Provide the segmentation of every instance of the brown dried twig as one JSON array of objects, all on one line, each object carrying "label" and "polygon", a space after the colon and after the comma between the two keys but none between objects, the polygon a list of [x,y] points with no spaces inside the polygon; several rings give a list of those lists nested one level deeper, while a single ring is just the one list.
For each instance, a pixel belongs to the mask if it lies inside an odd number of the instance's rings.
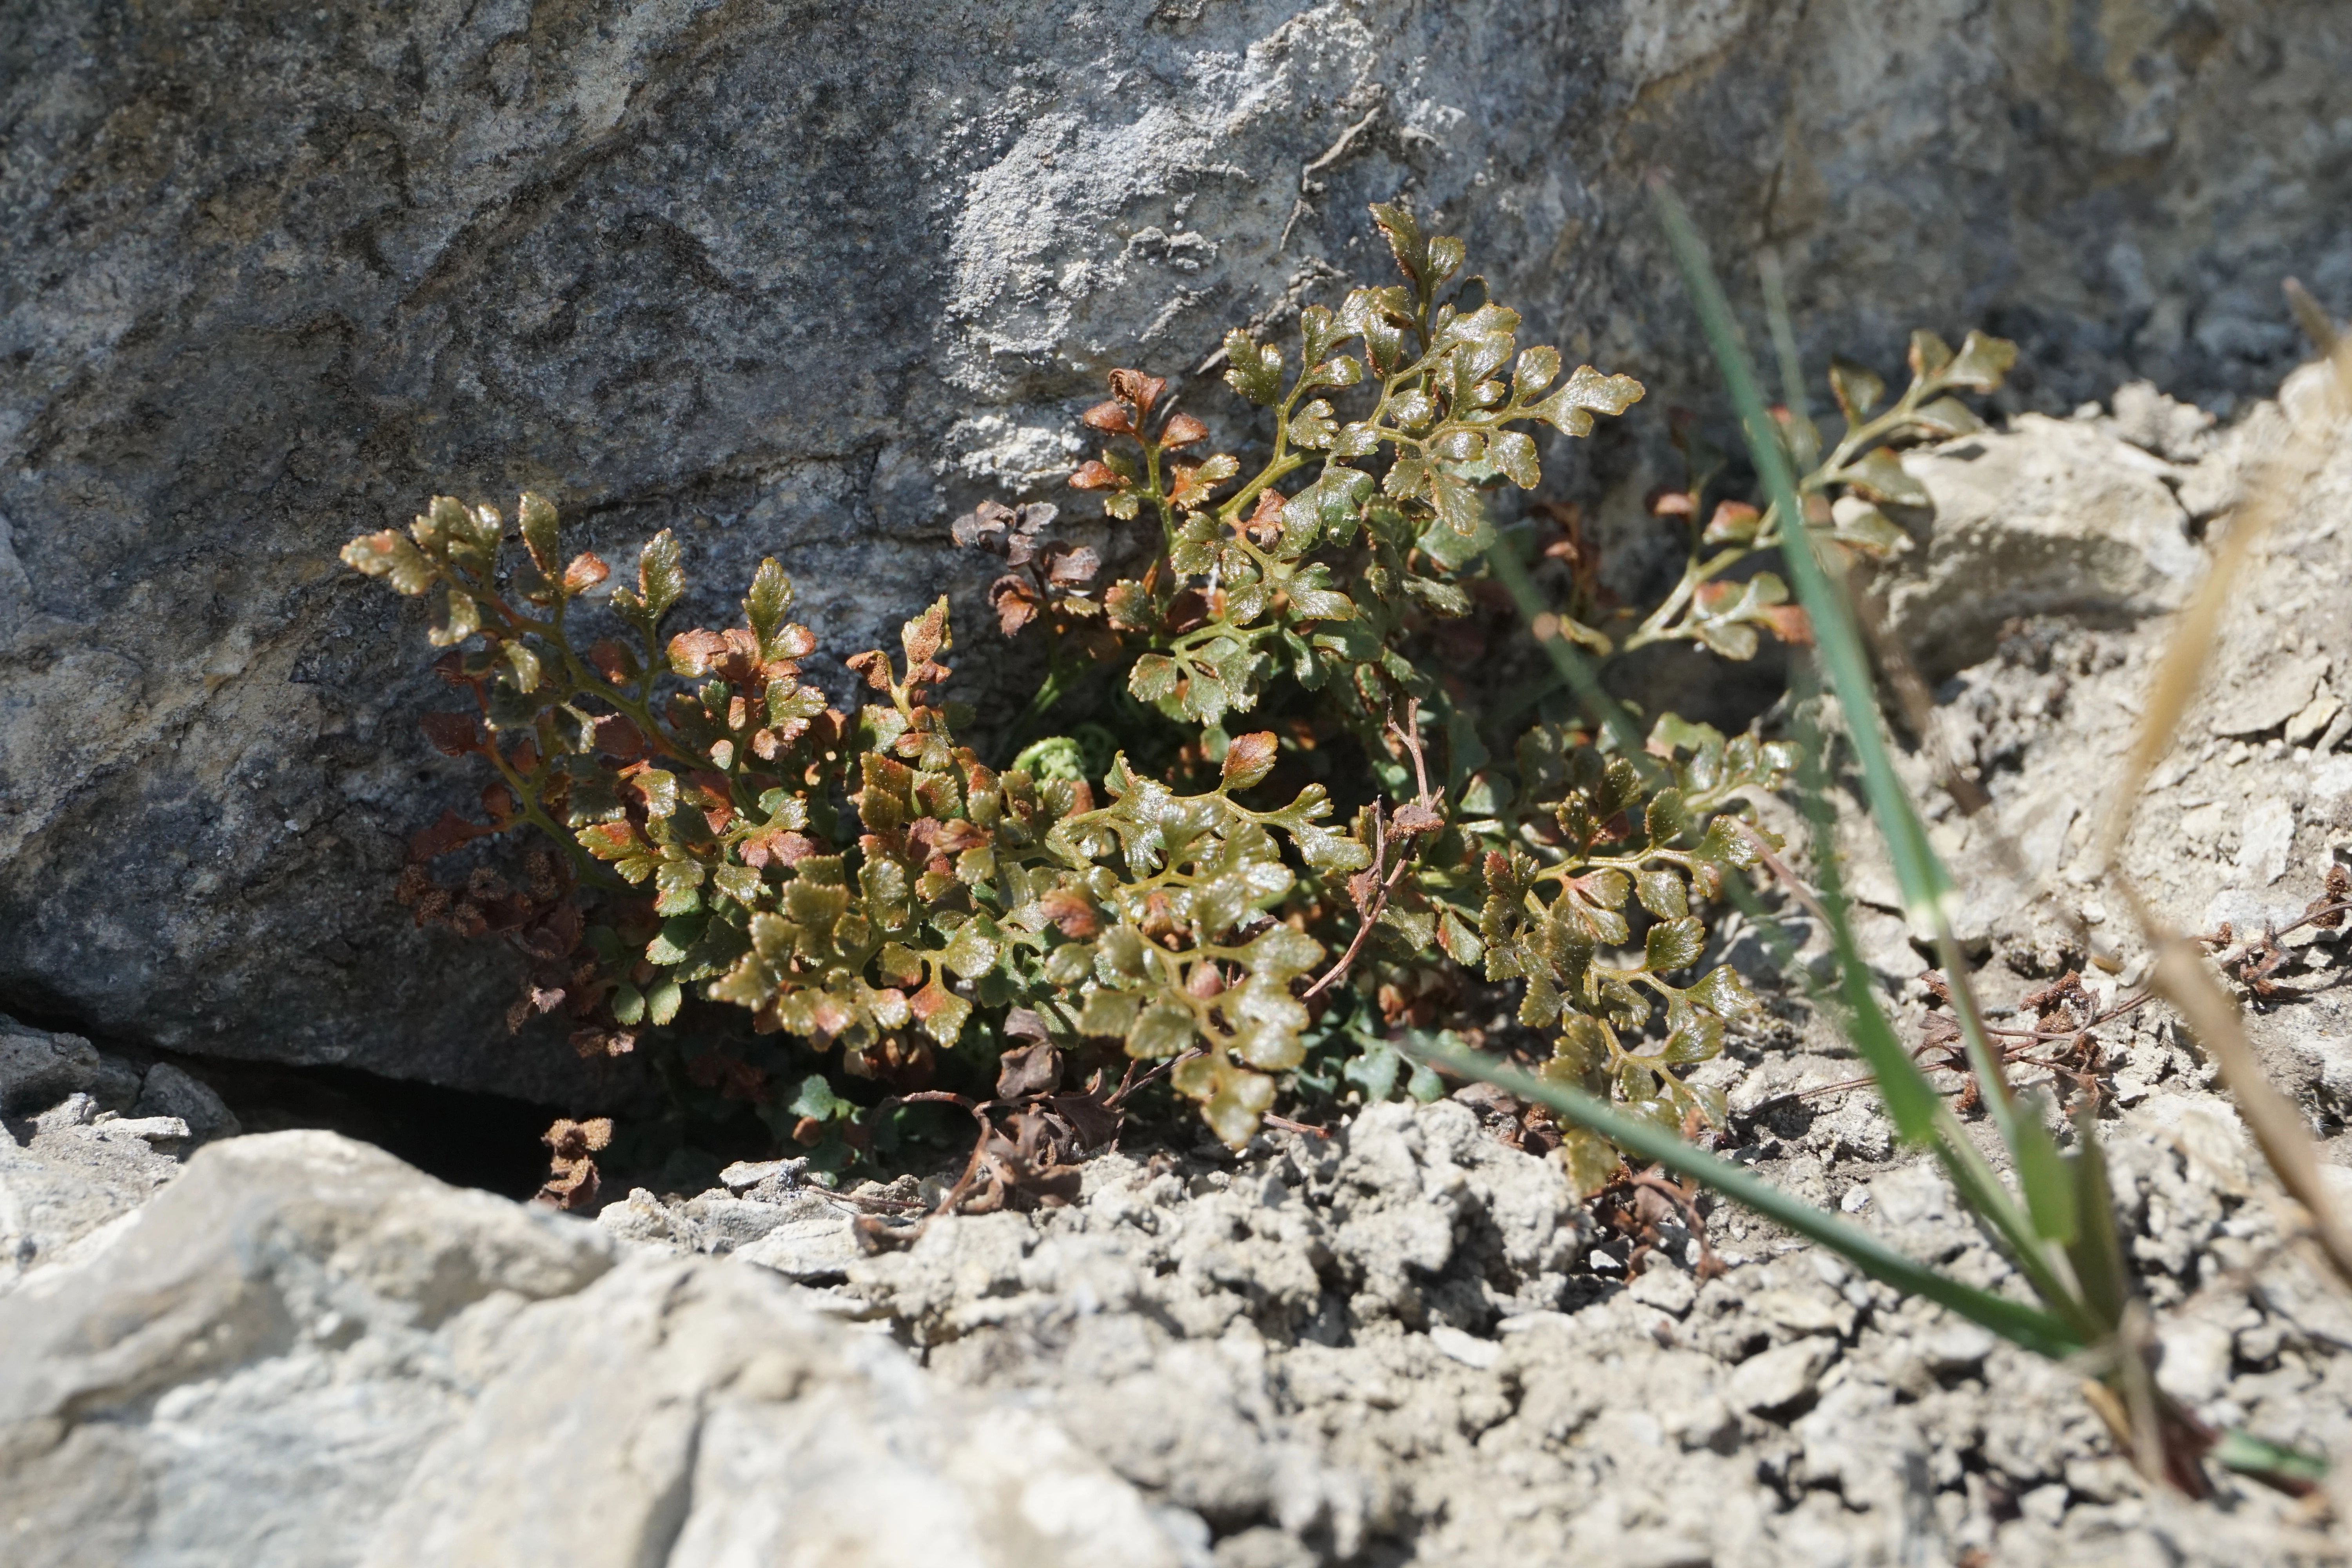
[{"label": "brown dried twig", "polygon": [[2346,1229],[2324,1184],[2317,1148],[2297,1109],[2264,1075],[2235,1003],[2206,969],[2193,942],[2170,931],[2145,904],[2134,887],[2117,878],[2156,953],[2155,983],[2213,1059],[2220,1080],[2230,1092],[2281,1184],[2310,1215],[2314,1236],[2340,1276],[2352,1283],[2352,1232]]},{"label": "brown dried twig", "polygon": [[1595,1218],[1633,1243],[1625,1263],[1628,1278],[1638,1275],[1653,1253],[1661,1250],[1666,1239],[1660,1226],[1677,1213],[1701,1251],[1694,1271],[1702,1281],[1721,1275],[1727,1269],[1712,1247],[1706,1221],[1697,1207],[1698,1184],[1674,1181],[1658,1166],[1637,1170],[1629,1164],[1621,1167],[1609,1184],[1594,1196]]},{"label": "brown dried twig", "polygon": [[[1183,1058],[1161,1065],[1137,1080],[1132,1062],[1118,1090],[1103,1095],[1099,1071],[1082,1092],[1061,1089],[1062,1056],[1033,1017],[1030,1026],[1039,1031],[1028,1043],[1002,1052],[996,1096],[983,1100],[946,1090],[912,1091],[883,1101],[877,1114],[900,1104],[932,1103],[954,1105],[971,1114],[977,1126],[973,1146],[956,1181],[919,1223],[910,1227],[889,1227],[870,1217],[859,1220],[859,1232],[870,1247],[910,1246],[941,1215],[960,1212],[988,1213],[1021,1196],[1045,1205],[1068,1203],[1077,1196],[1077,1162],[1072,1157],[1114,1139],[1123,1116],[1123,1099]],[[996,1118],[1010,1117],[1011,1136]]]},{"label": "brown dried twig", "polygon": [[1298,1134],[1312,1136],[1318,1139],[1327,1139],[1331,1135],[1328,1129],[1302,1122],[1269,1112],[1261,1117],[1265,1124]]},{"label": "brown dried twig", "polygon": [[[1411,865],[1411,841],[1419,835],[1437,833],[1444,825],[1441,796],[1431,789],[1423,748],[1417,734],[1418,700],[1410,701],[1402,726],[1391,720],[1387,728],[1411,757],[1415,773],[1417,799],[1384,817],[1378,801],[1370,807],[1374,832],[1373,866],[1349,879],[1349,888],[1360,917],[1358,931],[1339,960],[1302,994],[1308,999],[1337,984],[1350,969]],[[1396,860],[1388,865],[1391,826],[1398,830]]]}]

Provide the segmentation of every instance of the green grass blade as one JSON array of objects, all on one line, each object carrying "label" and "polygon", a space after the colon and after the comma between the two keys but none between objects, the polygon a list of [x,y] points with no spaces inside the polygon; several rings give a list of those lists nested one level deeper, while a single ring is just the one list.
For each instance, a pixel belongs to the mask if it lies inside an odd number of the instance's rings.
[{"label": "green grass blade", "polygon": [[1768,325],[1781,376],[1783,404],[1801,420],[1811,418],[1801,358],[1794,337],[1786,296],[1784,274],[1777,252],[1768,247],[1758,252],[1759,276],[1766,303]]},{"label": "green grass blade", "polygon": [[1874,684],[1857,628],[1813,549],[1792,472],[1731,310],[1685,208],[1662,184],[1653,187],[1659,214],[1731,396],[1754,464],[1782,523],[1783,555],[1812,625],[1817,653],[1842,706],[1882,833],[1886,837],[1906,908],[1923,925],[1933,920],[1951,890],[1895,773],[1877,718]]},{"label": "green grass blade", "polygon": [[2037,1235],[2063,1247],[2071,1247],[2081,1233],[2080,1191],[2076,1174],[2042,1118],[2042,1103],[2037,1095],[2022,1103],[2017,1125],[2017,1138],[2013,1147],[2018,1182]]},{"label": "green grass blade", "polygon": [[2081,1218],[2080,1233],[2068,1252],[2085,1305],[2095,1322],[2120,1327],[2132,1289],[2131,1278],[2114,1215],[2113,1196],[2094,1110],[2086,1103],[2075,1117],[2077,1147],[2069,1173],[2074,1183],[2075,1206]]},{"label": "green grass blade", "polygon": [[1623,1113],[1594,1097],[1459,1050],[1432,1050],[1425,1059],[1454,1073],[1494,1084],[1520,1098],[1544,1106],[1641,1158],[1696,1180],[1790,1230],[1832,1249],[1864,1272],[1898,1290],[1930,1300],[2032,1352],[2063,1359],[2082,1350],[2085,1342],[2071,1324],[2049,1311],[1966,1285],[1916,1261],[1859,1228],[1779,1189],[1744,1168],[1692,1145],[1655,1124]]},{"label": "green grass blade", "polygon": [[[2087,1331],[2102,1324],[2112,1324],[2120,1307],[2102,1310],[2095,1295],[2086,1312],[2074,1304],[2074,1294],[2041,1256],[2031,1224],[1916,1066],[1894,1037],[1890,1021],[1878,1010],[1874,994],[1864,991],[1864,1009],[1858,1015],[1850,1011],[1843,998],[1831,996],[1810,970],[1798,962],[1787,934],[1742,879],[1735,878],[1726,883],[1732,897],[1757,924],[1783,970],[1798,977],[1809,998],[1860,1047],[1885,1100],[1889,1082],[1898,1086],[1897,1092],[1923,1090],[1928,1106],[1924,1131],[1915,1141],[1932,1148],[1968,1209],[1992,1223],[2040,1294],[2064,1305],[2069,1316]],[[2116,1241],[2111,1226],[2105,1230],[2107,1250],[2117,1255],[2116,1279],[2122,1278]],[[1850,934],[1840,950],[1842,967],[1853,951]],[[1832,916],[1833,935],[1839,916]]]},{"label": "green grass blade", "polygon": [[1822,898],[1840,968],[1845,1030],[1869,1067],[1900,1134],[1934,1151],[1964,1203],[1995,1229],[2038,1293],[2090,1335],[2098,1325],[2048,1255],[2037,1229],[1899,1040],[1873,987],[1848,921],[1834,843],[1834,825],[1828,805],[1822,736],[1810,721],[1815,687],[1811,671],[1801,665],[1795,672],[1791,726],[1798,743],[1798,797],[1818,850]]},{"label": "green grass blade", "polygon": [[[1749,453],[1781,525],[1782,552],[1792,584],[1812,624],[1816,654],[1840,702],[1877,826],[1885,840],[1908,918],[1937,932],[1939,954],[1957,981],[1963,973],[1949,932],[1953,884],[1928,841],[1924,825],[1896,773],[1881,725],[1872,677],[1860,636],[1843,594],[1817,555],[1780,436],[1768,410],[1741,334],[1686,211],[1670,190],[1660,182],[1652,187],[1655,205],[1739,418]],[[2007,1143],[2014,1148],[2013,1114],[2000,1068],[1972,1003],[1960,1007],[1963,1037],[1990,1111]]]},{"label": "green grass blade", "polygon": [[1828,786],[1822,737],[1810,721],[1813,686],[1809,671],[1798,670],[1792,727],[1798,742],[1797,780],[1800,809],[1806,817],[1816,848],[1820,891],[1837,962],[1848,1035],[1872,1071],[1896,1131],[1906,1142],[1923,1146],[1935,1145],[1943,1100],[1896,1036],[1875,992],[1851,924],[1835,845],[1834,824],[1827,804]]},{"label": "green grass blade", "polygon": [[2225,1431],[2211,1454],[2215,1460],[2228,1469],[2277,1484],[2284,1482],[2293,1490],[2324,1481],[2330,1468],[2324,1458],[2254,1436],[2240,1428]]}]

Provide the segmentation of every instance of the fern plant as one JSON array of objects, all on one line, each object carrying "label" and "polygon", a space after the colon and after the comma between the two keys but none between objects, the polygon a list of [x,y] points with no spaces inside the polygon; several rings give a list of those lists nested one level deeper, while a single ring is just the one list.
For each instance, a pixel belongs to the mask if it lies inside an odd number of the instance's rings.
[{"label": "fern plant", "polygon": [[[646,543],[625,584],[593,552],[566,555],[555,507],[526,494],[513,518],[439,497],[410,528],[352,540],[342,559],[402,594],[431,598],[439,670],[473,705],[425,725],[445,752],[479,757],[495,773],[478,819],[451,813],[418,837],[402,892],[422,919],[507,934],[530,960],[530,985],[514,1017],[563,1013],[583,1055],[625,1055],[653,1041],[703,1090],[751,1101],[777,1131],[836,1163],[870,1135],[880,1096],[1033,1102],[1061,1078],[1035,1052],[1082,1069],[1131,1064],[1105,1105],[1161,1074],[1229,1144],[1246,1141],[1288,1080],[1392,1092],[1399,1034],[1429,1025],[1477,977],[1518,990],[1520,1021],[1556,1041],[1549,1071],[1666,1126],[1720,1120],[1720,1100],[1688,1079],[1755,1003],[1731,969],[1702,966],[1710,911],[1755,856],[1750,797],[1784,783],[1790,749],[1662,715],[1643,742],[1549,717],[1490,752],[1475,693],[1445,668],[1444,625],[1476,619],[1486,560],[1501,554],[1486,497],[1541,481],[1534,426],[1580,437],[1641,397],[1640,384],[1517,342],[1520,318],[1461,275],[1463,246],[1386,205],[1372,211],[1403,278],[1301,312],[1297,353],[1230,333],[1224,381],[1267,421],[1254,472],[1222,452],[1158,376],[1119,369],[1083,423],[1110,440],[1069,482],[1101,500],[1118,567],[1059,534],[1055,507],[986,503],[953,524],[955,538],[1005,563],[989,595],[1001,633],[1045,637],[1048,670],[1008,765],[992,766],[967,738],[970,712],[940,698],[952,642],[946,600],[905,625],[898,649],[848,659],[869,696],[853,717],[803,677],[816,646],[777,562],[761,563],[733,627],[667,630],[686,583],[673,534]],[[1735,658],[1755,651],[1750,622],[1801,636],[1760,573],[1727,611],[1717,585],[1742,558],[1776,543],[1773,519],[1718,510],[1677,591],[1624,644],[1687,636]],[[1815,485],[1897,499],[1881,441],[1958,419],[1927,395],[1962,379],[1941,363],[1887,415],[1834,447]],[[483,868],[461,889],[436,886],[422,865],[476,839],[527,827],[551,842],[520,893]],[[1101,675],[1121,694],[1068,733],[1033,738],[1050,711]],[[712,1047],[684,1017],[689,1005],[742,1008],[756,1040]],[[1614,1152],[1571,1131],[1570,1165],[1594,1183]],[[762,1057],[756,1037],[798,1042]]]},{"label": "fern plant", "polygon": [[[671,1025],[690,988],[831,1052],[849,1075],[929,1083],[938,1050],[1003,1041],[1009,1015],[1022,1010],[1058,1037],[1114,1035],[1140,1058],[1189,1057],[1175,1077],[1224,1138],[1244,1142],[1272,1097],[1265,1073],[1296,1066],[1307,1011],[1287,988],[1324,951],[1307,933],[1268,917],[1298,883],[1284,850],[1311,872],[1348,871],[1369,858],[1354,838],[1326,825],[1331,807],[1318,785],[1268,811],[1249,810],[1231,797],[1258,783],[1273,758],[1270,734],[1233,743],[1216,789],[1188,796],[1118,768],[1099,805],[1087,782],[992,771],[952,735],[948,711],[932,701],[950,634],[944,600],[903,627],[900,660],[876,649],[850,659],[877,696],[852,721],[798,679],[814,637],[789,618],[792,585],[772,559],[758,570],[739,627],[659,636],[662,619],[685,591],[674,538],[666,531],[643,548],[635,587],[614,590],[607,605],[635,637],[576,646],[577,601],[609,574],[593,553],[560,563],[555,509],[531,495],[518,509],[528,563],[506,580],[499,514],[442,498],[410,530],[354,540],[344,557],[404,594],[438,595],[435,641],[477,645],[442,660],[442,674],[475,695],[476,716],[436,715],[427,729],[446,752],[485,757],[501,779],[485,793],[486,824],[449,816],[412,847],[419,859],[526,823],[565,846],[574,887],[601,892],[602,922],[580,925],[572,985],[535,987],[529,1005],[591,1019],[573,1037],[583,1053],[629,1053],[644,1027]],[[816,1121],[854,1116],[854,1105],[834,1095]]]}]

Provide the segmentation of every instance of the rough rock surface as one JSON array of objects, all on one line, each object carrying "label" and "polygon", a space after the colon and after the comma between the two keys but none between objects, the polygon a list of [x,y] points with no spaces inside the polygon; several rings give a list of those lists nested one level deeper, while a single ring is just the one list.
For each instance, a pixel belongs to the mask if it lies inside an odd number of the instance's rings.
[{"label": "rough rock surface", "polygon": [[206,1084],[166,1062],[145,1069],[98,1051],[81,1037],[32,1030],[0,1015],[0,1294],[37,1270],[69,1263],[107,1245],[121,1223],[177,1173],[182,1161],[201,1142],[236,1131],[236,1120]]},{"label": "rough rock surface", "polygon": [[[1701,1281],[1679,1226],[1629,1286],[1625,1242],[1594,1235],[1549,1163],[1492,1142],[1468,1106],[1370,1107],[1327,1141],[1275,1134],[1236,1159],[1221,1150],[1096,1160],[1076,1206],[937,1221],[911,1250],[869,1257],[848,1242],[853,1205],[772,1168],[683,1204],[637,1194],[593,1227],[432,1182],[361,1144],[310,1132],[219,1142],[99,1247],[0,1298],[0,1540],[12,1564],[508,1563],[522,1542],[590,1564],[794,1560],[1287,1565],[1581,1560],[1765,1568],[1956,1561],[1979,1549],[2003,1562],[2340,1562],[2345,1542],[2286,1500],[2224,1479],[2216,1505],[2149,1492],[2117,1458],[2066,1373],[1848,1274],[1836,1261],[1726,1209],[1711,1221],[1727,1274]],[[2342,1291],[2282,1235],[2278,1203],[2234,1118],[2186,1066],[2108,1129],[2121,1216],[2158,1320],[2166,1386],[2209,1419],[2340,1455],[2352,1444],[2352,1321]],[[1774,1177],[1980,1284],[2006,1274],[1932,1168],[1888,1159],[1859,1100],[1821,1114],[1785,1105],[1748,1120],[1748,1155]],[[1832,1081],[1845,1063],[1748,1040],[1738,1078],[1751,1100],[1769,1067]]]},{"label": "rough rock surface", "polygon": [[1936,675],[1980,662],[1994,652],[2000,626],[2018,617],[2053,613],[2115,623],[2180,608],[2203,574],[2206,557],[2190,537],[2190,519],[2177,494],[2181,470],[2092,423],[2025,413],[2008,427],[1905,457],[1904,465],[1932,497],[1921,560],[1901,574],[1887,598],[1890,625],[1925,670]]},{"label": "rough rock surface", "polygon": [[0,1300],[0,1557],[26,1568],[232,1562],[261,1568],[559,1562],[626,1568],[656,1563],[920,1562],[963,1566],[1078,1563],[1174,1568],[1179,1550],[1133,1491],[1040,1417],[932,1384],[887,1339],[826,1321],[772,1274],[693,1261],[625,1259],[590,1226],[436,1183],[377,1151],[330,1134],[291,1131],[212,1145],[103,1249]]},{"label": "rough rock surface", "polygon": [[[2284,521],[2237,585],[2201,694],[2140,799],[2121,863],[2177,929],[2209,933],[2229,921],[2242,939],[2295,922],[2333,863],[2352,856],[2352,714],[2342,695],[2352,669],[2352,615],[2340,586],[2352,574],[2352,445],[2338,439],[2319,470],[2296,481]],[[2094,881],[2091,846],[2138,720],[2169,624],[2042,615],[2008,622],[1991,658],[1956,675],[1938,690],[1940,742],[1990,789],[1993,807],[1973,818],[1954,809],[1923,757],[1909,763],[1940,852],[1964,881],[1960,935],[2003,958],[1987,974],[2018,994],[2072,967],[2135,983],[2147,966],[2122,902]],[[2332,1135],[2352,1106],[2328,1081],[2352,1084],[2352,1017],[2338,983],[2346,962],[2341,932],[2305,926],[2283,938],[2290,957],[2273,979],[2287,989],[2248,1018],[2257,1041]],[[2234,501],[2285,426],[2279,405],[2265,405],[2166,466],[2166,480],[2190,515],[2214,516]],[[1896,983],[1916,975],[1920,961],[1897,915],[1901,904],[1883,859],[1856,866],[1854,892],[1881,911],[1881,969]],[[2090,407],[2073,422],[2067,443],[2089,451],[2124,422]],[[2101,545],[2122,577],[2147,569],[2176,544],[2160,531],[2135,567],[2114,532]],[[2314,402],[2310,373],[2299,373],[2282,395],[2288,407]],[[1994,555],[2002,549],[1997,529],[1976,535]]]},{"label": "rough rock surface", "polygon": [[[2226,397],[2268,383],[2294,342],[2274,285],[2291,268],[2341,308],[2351,287],[2346,121],[2333,105],[2352,47],[2339,6],[2118,0],[2082,13],[1951,0],[1497,5],[1159,3],[739,8],[696,1],[291,11],[236,2],[202,12],[36,0],[1,40],[0,438],[0,1002],[163,1048],[350,1066],[573,1102],[612,1093],[562,1054],[499,1040],[511,978],[498,950],[411,930],[384,897],[406,836],[472,787],[425,750],[411,717],[437,697],[420,669],[414,617],[331,564],[350,532],[401,521],[436,488],[491,499],[545,487],[606,544],[677,524],[709,605],[723,605],[760,553],[782,556],[830,649],[852,652],[937,589],[975,581],[950,552],[945,519],[979,489],[1045,483],[1070,463],[1068,412],[1105,365],[1138,356],[1182,373],[1235,321],[1273,322],[1372,262],[1361,205],[1402,191],[1467,234],[1478,265],[1570,351],[1648,378],[1655,407],[1711,397],[1638,195],[1643,171],[1669,167],[1729,247],[1762,235],[1788,254],[1807,347],[1887,356],[1911,326],[1984,323],[2024,339],[2046,407],[2137,374]],[[1640,460],[1601,450],[1622,514],[1652,481]],[[1574,459],[1559,482],[1599,493]]]},{"label": "rough rock surface", "polygon": [[112,1110],[127,1109],[127,1096],[138,1093],[139,1081],[134,1075],[126,1086],[118,1073],[110,1070],[111,1061],[82,1037],[34,1030],[0,1014],[0,1116],[42,1110],[74,1092],[91,1092],[102,1096]]}]

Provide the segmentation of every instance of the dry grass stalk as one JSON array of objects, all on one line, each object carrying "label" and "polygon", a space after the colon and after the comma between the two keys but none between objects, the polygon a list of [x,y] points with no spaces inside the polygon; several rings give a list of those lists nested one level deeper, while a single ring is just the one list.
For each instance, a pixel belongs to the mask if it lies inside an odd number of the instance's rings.
[{"label": "dry grass stalk", "polygon": [[2297,1109],[2264,1075],[2235,1000],[2209,969],[2196,947],[2153,911],[2115,861],[2150,773],[2169,749],[2179,724],[2201,683],[2231,590],[2256,545],[2278,525],[2325,458],[2346,414],[2352,380],[2352,338],[2321,339],[2332,367],[2326,405],[2292,420],[2285,438],[2263,464],[2220,543],[2211,570],[2176,629],[2147,700],[2140,732],[2095,843],[2094,866],[2104,869],[2128,904],[2156,959],[2151,979],[2210,1055],[2269,1163],[2288,1193],[2307,1211],[2315,1237],[2339,1275],[2352,1283],[2352,1237],[2322,1184],[2320,1151]]},{"label": "dry grass stalk", "polygon": [[2322,1181],[2319,1151],[2295,1105],[2267,1079],[2246,1033],[2237,1003],[2214,977],[2194,943],[2176,931],[2147,907],[2126,879],[2116,879],[2157,958],[2150,980],[2214,1059],[2221,1084],[2232,1096],[2263,1154],[2287,1192],[2308,1212],[2314,1236],[2340,1276],[2352,1283],[2352,1238]]}]

